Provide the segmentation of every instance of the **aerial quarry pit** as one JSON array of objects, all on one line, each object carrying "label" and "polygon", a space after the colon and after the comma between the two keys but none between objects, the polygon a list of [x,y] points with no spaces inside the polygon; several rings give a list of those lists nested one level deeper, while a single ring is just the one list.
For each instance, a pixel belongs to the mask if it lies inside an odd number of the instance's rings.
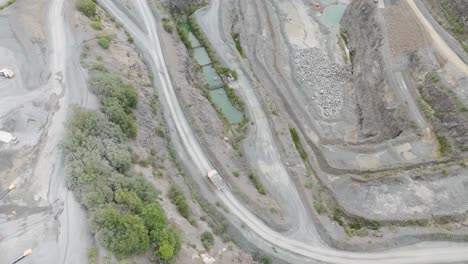
[{"label": "aerial quarry pit", "polygon": [[198,263],[202,264],[287,263],[373,264],[468,263],[468,0],[35,0],[0,0],[0,264],[51,264]]}]

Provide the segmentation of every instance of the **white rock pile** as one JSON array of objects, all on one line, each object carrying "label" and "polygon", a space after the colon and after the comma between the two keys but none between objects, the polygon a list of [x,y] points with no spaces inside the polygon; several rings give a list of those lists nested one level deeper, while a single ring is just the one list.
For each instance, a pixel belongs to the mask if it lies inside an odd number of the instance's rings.
[{"label": "white rock pile", "polygon": [[306,49],[299,49],[295,48],[294,54],[295,78],[301,85],[310,103],[318,105],[324,118],[332,118],[337,117],[341,113],[343,106],[343,92],[350,77],[350,71],[345,67],[332,62],[323,52],[316,48]]}]

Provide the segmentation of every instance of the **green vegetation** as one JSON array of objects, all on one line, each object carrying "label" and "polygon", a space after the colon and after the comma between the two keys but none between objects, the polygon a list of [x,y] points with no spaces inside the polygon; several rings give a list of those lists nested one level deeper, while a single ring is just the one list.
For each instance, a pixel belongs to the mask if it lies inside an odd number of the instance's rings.
[{"label": "green vegetation", "polygon": [[92,21],[91,23],[91,27],[96,30],[100,30],[102,29],[101,22],[99,21]]},{"label": "green vegetation", "polygon": [[76,3],[76,8],[86,16],[91,19],[95,17],[96,15],[96,4],[94,1],[90,0],[78,0]]},{"label": "green vegetation", "polygon": [[326,209],[322,203],[318,202],[314,202],[314,208],[318,214],[322,214],[326,212]]},{"label": "green vegetation", "polygon": [[95,65],[90,71],[90,77],[88,82],[92,91],[98,96],[102,103],[104,108],[104,111],[110,120],[114,123],[118,125],[127,136],[132,138],[136,136],[138,130],[136,125],[133,120],[132,110],[136,108],[138,101],[138,95],[132,85],[126,83],[118,76],[108,72],[102,65]]},{"label": "green vegetation", "polygon": [[9,0],[8,2],[0,6],[0,10],[2,10],[6,8],[16,2],[16,0]]},{"label": "green vegetation", "polygon": [[[245,105],[243,101],[236,93],[234,89],[225,84],[224,87],[227,96],[235,108],[240,111],[244,113],[245,113]],[[244,119],[246,119],[245,114],[244,115]]]},{"label": "green vegetation", "polygon": [[163,25],[163,27],[165,31],[172,34],[173,32],[173,27],[171,23],[171,20],[168,18],[164,18],[162,19]]},{"label": "green vegetation", "polygon": [[447,30],[452,32],[454,37],[458,40],[464,49],[464,50],[468,52],[468,31],[465,29],[462,18],[454,14],[451,9],[448,3],[448,1],[440,1],[440,5],[448,22],[447,24],[443,23],[442,23],[441,19],[437,18],[435,19],[439,22],[438,23],[445,27]]},{"label": "green vegetation", "polygon": [[127,39],[129,43],[134,43],[134,38],[130,36],[129,35]]},{"label": "green vegetation", "polygon": [[177,26],[177,31],[181,40],[187,48],[187,49],[191,49],[192,47],[191,41],[190,40],[188,36],[189,34],[189,30],[185,24],[183,23],[179,23]]},{"label": "green vegetation", "polygon": [[145,226],[143,221],[140,217],[130,214],[124,214],[111,207],[100,208],[93,216],[91,227],[97,238],[103,246],[118,256],[127,256],[136,253],[141,253],[149,248],[149,240],[148,231]]},{"label": "green vegetation", "polygon": [[309,181],[308,181],[304,183],[304,187],[308,189],[311,189],[313,187],[313,183]]},{"label": "green vegetation", "polygon": [[188,18],[188,23],[192,32],[199,41],[201,45],[205,48],[208,55],[212,63],[212,67],[214,68],[218,75],[219,75],[223,78],[225,78],[231,76],[235,79],[237,79],[237,73],[234,71],[228,68],[221,66],[221,64],[218,59],[216,53],[212,47],[210,43],[199,26],[196,21],[193,17]]},{"label": "green vegetation", "polygon": [[254,185],[258,192],[263,195],[266,195],[266,191],[263,185],[255,174],[251,171],[248,175],[249,178]]},{"label": "green vegetation", "polygon": [[452,149],[452,147],[450,143],[447,139],[446,137],[442,136],[437,134],[436,136],[439,146],[439,151],[441,156],[443,157],[447,157],[451,153]]},{"label": "green vegetation", "polygon": [[207,231],[202,234],[200,239],[204,247],[208,252],[214,244],[214,237],[212,233],[208,231]]},{"label": "green vegetation", "polygon": [[290,128],[290,134],[296,148],[302,160],[305,161],[307,160],[307,154],[303,148],[301,144],[300,138],[295,128]]},{"label": "green vegetation", "polygon": [[244,53],[241,45],[240,38],[240,34],[238,33],[234,33],[233,32],[232,37],[235,43],[236,47],[236,48],[241,56],[244,57]]},{"label": "green vegetation", "polygon": [[239,177],[240,173],[238,170],[234,170],[232,173],[235,177]]},{"label": "green vegetation", "polygon": [[190,217],[190,210],[185,197],[182,191],[178,189],[175,185],[172,185],[169,191],[168,196],[170,200],[177,208],[179,212],[184,218],[189,219]]},{"label": "green vegetation", "polygon": [[346,63],[348,63],[348,56],[346,51],[345,42],[343,38],[338,36],[337,37],[337,42],[342,52],[343,60]]},{"label": "green vegetation", "polygon": [[95,247],[88,249],[88,253],[89,263],[92,264],[97,264],[97,249]]},{"label": "green vegetation", "polygon": [[108,38],[101,36],[103,37],[98,37],[98,41],[97,41],[100,46],[105,49],[108,49],[110,45],[110,40]]},{"label": "green vegetation", "polygon": [[269,256],[265,256],[261,255],[257,252],[252,255],[254,261],[255,261],[262,264],[270,264],[271,262],[271,260]]},{"label": "green vegetation", "polygon": [[[105,114],[95,110],[88,110],[78,107],[74,107],[66,128],[66,139],[63,143],[67,172],[66,182],[69,189],[73,191],[78,201],[84,205],[91,213],[91,230],[102,245],[117,256],[121,257],[143,252],[151,248],[154,252],[155,257],[163,260],[171,258],[180,250],[180,238],[176,231],[166,223],[165,216],[159,205],[155,203],[158,193],[143,177],[125,176],[131,165],[131,158],[126,136],[117,123],[113,123]],[[152,222],[149,222],[147,215],[152,211],[157,211],[159,217],[150,216]]]}]

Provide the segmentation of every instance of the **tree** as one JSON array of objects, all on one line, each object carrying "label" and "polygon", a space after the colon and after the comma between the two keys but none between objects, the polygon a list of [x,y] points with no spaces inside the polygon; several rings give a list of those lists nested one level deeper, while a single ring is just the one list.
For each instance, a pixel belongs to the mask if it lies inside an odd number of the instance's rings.
[{"label": "tree", "polygon": [[167,220],[165,214],[163,210],[159,205],[155,203],[150,204],[146,205],[142,212],[141,217],[143,220],[147,229],[148,228],[150,241],[154,243],[158,242],[158,238],[163,231],[167,224]]},{"label": "tree", "polygon": [[119,213],[115,208],[107,207],[96,211],[93,217],[91,227],[97,238],[104,247],[118,256],[126,256],[137,253],[141,253],[149,248],[149,241],[148,232],[143,221],[139,217],[127,214],[123,215]]},{"label": "tree", "polygon": [[130,177],[118,176],[114,181],[114,190],[120,189],[135,192],[141,200],[145,203],[149,203],[153,202],[157,199],[159,194],[154,187],[149,184],[148,181],[141,176]]},{"label": "tree", "polygon": [[139,213],[142,211],[144,205],[140,198],[133,192],[125,191],[121,189],[120,189],[115,192],[115,202],[123,206],[123,208],[130,212]]}]

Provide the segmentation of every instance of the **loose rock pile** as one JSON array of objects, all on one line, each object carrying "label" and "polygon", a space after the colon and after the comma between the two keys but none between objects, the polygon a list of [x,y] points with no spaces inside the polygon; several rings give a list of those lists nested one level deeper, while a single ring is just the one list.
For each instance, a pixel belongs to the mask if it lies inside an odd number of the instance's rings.
[{"label": "loose rock pile", "polygon": [[343,106],[343,90],[351,76],[350,72],[347,68],[332,62],[327,58],[323,52],[316,48],[306,49],[299,49],[295,48],[294,53],[295,77],[296,79],[301,85],[311,103],[314,103],[320,107],[321,112],[324,117],[329,118],[337,117],[341,113]]}]

